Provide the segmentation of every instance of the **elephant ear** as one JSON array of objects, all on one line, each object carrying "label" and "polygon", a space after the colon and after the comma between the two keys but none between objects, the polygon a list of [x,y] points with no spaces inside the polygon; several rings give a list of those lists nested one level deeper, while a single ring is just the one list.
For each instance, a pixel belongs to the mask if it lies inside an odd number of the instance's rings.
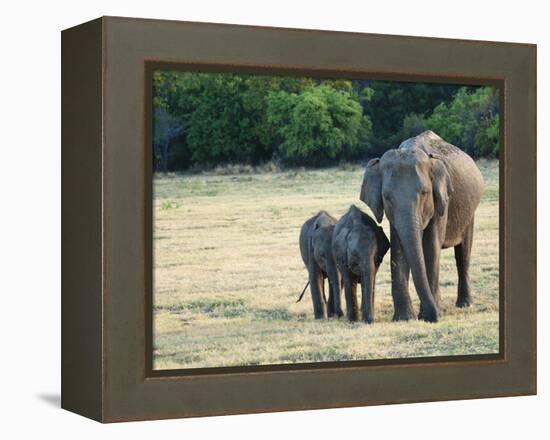
[{"label": "elephant ear", "polygon": [[380,158],[376,158],[369,161],[366,167],[362,184],[360,196],[360,200],[367,204],[374,214],[378,223],[382,222],[383,216],[383,206],[381,190],[382,184],[382,179],[379,167]]},{"label": "elephant ear", "polygon": [[378,252],[377,255],[377,265],[381,264],[385,255],[390,247],[390,243],[385,233],[384,232],[382,227],[378,226],[377,227],[376,235]]},{"label": "elephant ear", "polygon": [[434,202],[435,208],[439,216],[445,215],[444,214],[449,202],[449,196],[453,190],[449,173],[446,166],[443,161],[436,156],[431,154],[430,156],[432,163],[432,171],[433,179],[432,183]]}]

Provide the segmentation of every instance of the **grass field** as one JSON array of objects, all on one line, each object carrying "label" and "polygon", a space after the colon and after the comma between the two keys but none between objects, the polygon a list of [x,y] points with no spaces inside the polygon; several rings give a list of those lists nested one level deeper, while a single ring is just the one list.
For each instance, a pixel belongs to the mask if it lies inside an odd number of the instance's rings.
[{"label": "grass field", "polygon": [[[351,203],[367,209],[358,199],[363,170],[358,165],[318,170],[229,174],[171,175],[156,176],[154,182],[154,369],[186,368],[428,356],[498,353],[498,285],[499,281],[498,246],[498,161],[478,161],[486,182],[485,194],[477,211],[471,271],[474,305],[468,309],[455,309],[457,279],[453,249],[443,250],[440,281],[444,312],[440,323],[430,324],[418,321],[393,323],[390,287],[389,252],[378,271],[374,324],[350,323],[343,320],[314,321],[309,291],[300,304],[295,302],[307,279],[307,273],[300,256],[298,238],[302,223],[323,208],[335,216],[343,215]],[[418,311],[418,300],[411,279],[411,296]],[[389,236],[388,223],[384,221],[383,227]]]}]

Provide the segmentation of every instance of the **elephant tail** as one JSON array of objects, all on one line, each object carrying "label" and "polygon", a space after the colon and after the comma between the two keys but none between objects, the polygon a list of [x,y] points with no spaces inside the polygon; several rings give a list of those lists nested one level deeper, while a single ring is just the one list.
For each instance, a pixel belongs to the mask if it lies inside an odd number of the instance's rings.
[{"label": "elephant tail", "polygon": [[301,301],[304,295],[306,290],[309,285],[309,281],[308,281],[305,286],[299,297],[296,302],[297,303]]}]

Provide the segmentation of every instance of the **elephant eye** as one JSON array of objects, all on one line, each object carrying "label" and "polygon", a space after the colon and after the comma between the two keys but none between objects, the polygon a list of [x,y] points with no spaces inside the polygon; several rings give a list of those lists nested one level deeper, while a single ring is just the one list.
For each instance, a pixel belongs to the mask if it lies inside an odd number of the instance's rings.
[{"label": "elephant eye", "polygon": [[429,189],[427,188],[422,188],[421,190],[421,194],[425,196],[425,195],[429,194]]}]

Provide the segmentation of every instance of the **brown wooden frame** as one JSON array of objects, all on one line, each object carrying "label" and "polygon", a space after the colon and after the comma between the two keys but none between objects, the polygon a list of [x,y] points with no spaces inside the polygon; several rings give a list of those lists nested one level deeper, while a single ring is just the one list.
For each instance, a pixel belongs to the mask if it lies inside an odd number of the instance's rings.
[{"label": "brown wooden frame", "polygon": [[[62,407],[102,422],[244,413],[536,394],[536,46],[532,45],[181,22],[104,17],[62,32]],[[500,354],[488,355],[155,371],[152,367],[152,329],[151,76],[153,69],[247,72],[307,76],[497,85],[500,89],[502,107],[500,181]]]}]

